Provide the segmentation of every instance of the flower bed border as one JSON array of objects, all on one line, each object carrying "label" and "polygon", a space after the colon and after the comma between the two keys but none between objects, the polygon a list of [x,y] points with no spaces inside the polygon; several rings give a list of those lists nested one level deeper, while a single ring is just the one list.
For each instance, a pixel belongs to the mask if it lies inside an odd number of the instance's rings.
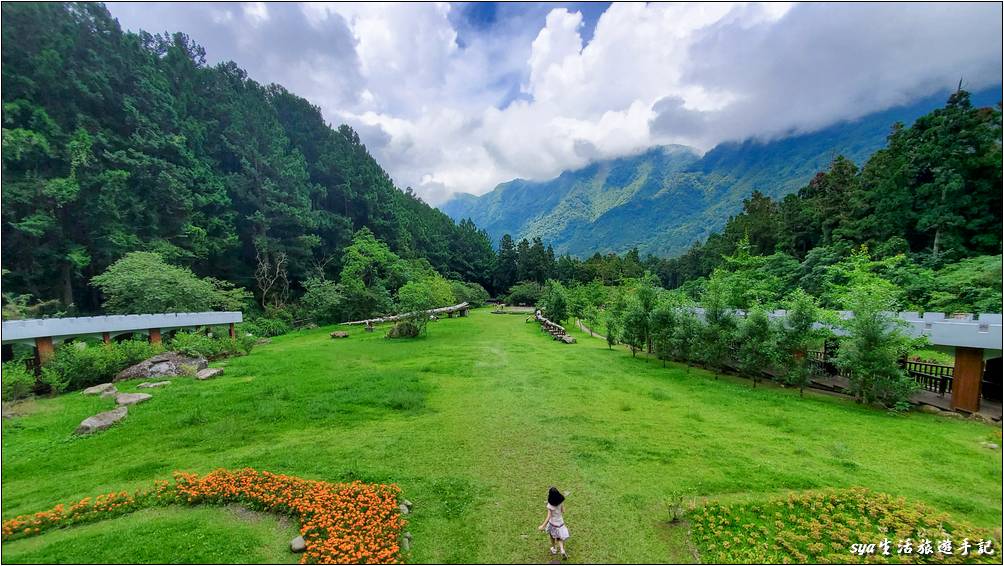
[{"label": "flower bed border", "polygon": [[307,548],[300,563],[399,563],[401,559],[400,540],[405,522],[398,504],[400,489],[394,484],[330,483],[246,468],[235,471],[218,469],[203,476],[182,472],[175,472],[173,481],[156,480],[152,489],[141,489],[131,495],[124,491],[84,499],[69,506],[58,505],[47,511],[17,516],[2,522],[2,540],[6,541],[35,536],[55,529],[112,518],[150,507],[178,504],[240,504],[257,511],[271,512],[290,516],[298,521]]}]

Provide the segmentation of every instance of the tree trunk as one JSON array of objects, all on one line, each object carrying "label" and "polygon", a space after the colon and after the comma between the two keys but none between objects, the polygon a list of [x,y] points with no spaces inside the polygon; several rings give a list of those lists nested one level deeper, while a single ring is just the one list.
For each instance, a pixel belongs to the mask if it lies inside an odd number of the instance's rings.
[{"label": "tree trunk", "polygon": [[73,304],[74,300],[73,294],[72,281],[71,277],[72,273],[71,267],[68,263],[64,263],[62,267],[63,291],[63,302],[65,307],[68,307]]}]

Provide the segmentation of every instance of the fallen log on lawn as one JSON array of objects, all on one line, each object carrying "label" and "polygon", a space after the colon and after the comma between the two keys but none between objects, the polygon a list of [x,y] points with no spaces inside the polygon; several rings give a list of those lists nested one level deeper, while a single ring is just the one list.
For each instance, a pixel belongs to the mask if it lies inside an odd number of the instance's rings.
[{"label": "fallen log on lawn", "polygon": [[[419,313],[416,311],[392,316],[347,322],[342,324],[351,325],[365,325],[369,326],[377,324],[400,321],[414,316]],[[446,314],[452,317],[454,313],[462,317],[466,316],[470,308],[469,303],[465,302],[456,305],[431,309],[423,312],[428,315]]]}]

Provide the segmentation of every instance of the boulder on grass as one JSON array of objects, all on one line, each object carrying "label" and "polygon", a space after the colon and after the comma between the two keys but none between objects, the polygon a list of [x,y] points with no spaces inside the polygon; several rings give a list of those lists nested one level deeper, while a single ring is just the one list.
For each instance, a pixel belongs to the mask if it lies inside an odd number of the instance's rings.
[{"label": "boulder on grass", "polygon": [[335,331],[330,334],[331,339],[336,339],[347,338],[349,337],[349,333],[344,331]]},{"label": "boulder on grass", "polygon": [[107,393],[117,393],[117,387],[112,383],[105,383],[97,385],[84,389],[81,394],[88,395],[101,395],[103,396]]},{"label": "boulder on grass", "polygon": [[301,536],[296,536],[290,543],[290,548],[292,552],[296,553],[300,553],[306,551],[305,539]]},{"label": "boulder on grass", "polygon": [[159,381],[157,382],[144,382],[137,385],[137,388],[157,388],[169,385],[172,381]]},{"label": "boulder on grass", "polygon": [[86,435],[106,429],[127,416],[129,409],[125,406],[121,406],[111,411],[103,412],[85,419],[80,424],[73,434]]},{"label": "boulder on grass", "polygon": [[576,339],[573,337],[568,335],[564,335],[559,339],[563,342],[567,344],[572,344],[576,343]]},{"label": "boulder on grass", "polygon": [[200,357],[189,357],[176,352],[168,352],[159,354],[123,370],[116,375],[114,381],[119,381],[129,379],[151,377],[173,377],[189,375],[208,366],[207,359]]},{"label": "boulder on grass", "polygon": [[220,375],[224,372],[223,368],[207,368],[201,370],[197,372],[196,377],[197,380],[206,380],[214,378]]},{"label": "boulder on grass", "polygon": [[121,393],[116,396],[116,403],[121,406],[133,405],[144,402],[152,398],[152,395],[144,393]]}]

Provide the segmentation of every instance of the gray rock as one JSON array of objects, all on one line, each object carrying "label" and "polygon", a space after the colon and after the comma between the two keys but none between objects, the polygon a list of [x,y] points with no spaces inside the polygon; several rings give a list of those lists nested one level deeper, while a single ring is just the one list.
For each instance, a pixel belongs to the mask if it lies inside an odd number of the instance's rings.
[{"label": "gray rock", "polygon": [[405,532],[403,535],[404,539],[409,541],[412,540],[412,534],[409,532]]},{"label": "gray rock", "polygon": [[97,385],[84,389],[81,394],[88,395],[100,395],[104,396],[107,392],[116,393],[118,388],[112,383],[105,383]]},{"label": "gray rock", "polygon": [[997,444],[992,442],[983,442],[982,441],[981,446],[988,449],[995,450],[999,449],[1001,447]]},{"label": "gray rock", "polygon": [[167,352],[159,354],[123,370],[116,375],[114,381],[137,378],[177,376],[190,375],[209,366],[206,358],[185,356],[176,352]]},{"label": "gray rock", "polygon": [[296,536],[290,543],[290,548],[292,552],[296,553],[300,553],[306,551],[306,546],[304,538],[301,536]]},{"label": "gray rock", "polygon": [[572,344],[576,343],[576,339],[573,337],[568,335],[564,335],[559,339],[563,342],[567,344]]},{"label": "gray rock", "polygon": [[271,338],[270,338],[264,337],[266,338],[260,338],[256,340],[255,345],[266,345],[271,343]]},{"label": "gray rock", "polygon": [[918,409],[920,412],[932,414],[941,414],[943,411],[937,407],[930,405],[925,404],[921,404]]},{"label": "gray rock", "polygon": [[121,406],[111,411],[103,412],[87,418],[82,421],[74,433],[78,435],[87,435],[102,430],[106,429],[127,416],[129,409],[125,406]]},{"label": "gray rock", "polygon": [[171,384],[171,381],[160,381],[156,382],[144,382],[137,385],[137,388],[157,388],[165,386]]},{"label": "gray rock", "polygon": [[411,543],[410,539],[406,538],[404,540],[403,538],[401,545],[401,551],[406,552],[410,551],[410,543]]},{"label": "gray rock", "polygon": [[405,515],[410,513],[410,509],[404,504],[402,502],[399,506],[399,507],[401,514],[405,514]]},{"label": "gray rock", "polygon": [[121,393],[116,396],[116,403],[123,406],[136,404],[144,402],[152,398],[152,395],[144,393]]},{"label": "gray rock", "polygon": [[349,333],[344,331],[335,331],[331,333],[330,332],[330,337],[333,339],[349,338]]},{"label": "gray rock", "polygon": [[197,380],[204,380],[211,379],[223,374],[224,371],[223,368],[207,368],[201,370],[197,372],[196,377]]},{"label": "gray rock", "polygon": [[401,502],[410,510],[411,510],[413,506],[412,502],[406,499]]}]

